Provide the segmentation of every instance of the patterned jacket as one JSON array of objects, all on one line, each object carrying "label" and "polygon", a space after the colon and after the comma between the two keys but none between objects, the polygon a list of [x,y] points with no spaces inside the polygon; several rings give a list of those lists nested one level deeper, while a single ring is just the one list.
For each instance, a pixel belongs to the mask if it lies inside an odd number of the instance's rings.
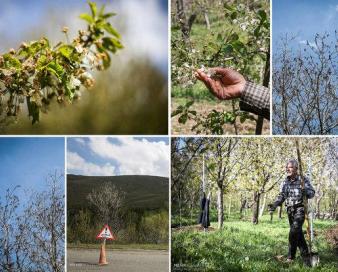
[{"label": "patterned jacket", "polygon": [[240,108],[242,111],[246,111],[262,116],[267,119],[270,119],[270,93],[269,89],[263,86],[260,86],[255,84],[251,82],[246,82],[246,84],[241,96],[240,103]]},{"label": "patterned jacket", "polygon": [[[292,181],[288,178],[286,178],[282,183],[281,182],[279,195],[278,195],[276,200],[273,205],[276,209],[276,207],[281,205],[285,200],[285,206],[288,207],[300,206],[303,205],[303,199],[301,183],[300,176],[296,176],[298,177],[293,181]],[[313,198],[315,194],[315,191],[308,178],[304,177],[305,184],[304,189],[305,189],[306,197],[309,199]]]}]

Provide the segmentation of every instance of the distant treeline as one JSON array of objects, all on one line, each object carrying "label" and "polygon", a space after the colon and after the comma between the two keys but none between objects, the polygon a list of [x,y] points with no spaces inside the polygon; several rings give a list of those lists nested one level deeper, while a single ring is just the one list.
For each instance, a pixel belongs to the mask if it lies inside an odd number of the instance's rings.
[{"label": "distant treeline", "polygon": [[[169,218],[168,211],[164,209],[149,210],[139,209],[129,209],[120,212],[119,220],[110,221],[106,222],[111,228],[114,234],[117,238],[116,242],[121,243],[142,243],[161,244],[168,243],[168,230]],[[67,239],[69,243],[97,243],[96,236],[102,228],[103,224],[97,214],[89,208],[85,208],[78,210],[68,210],[67,233]]]}]

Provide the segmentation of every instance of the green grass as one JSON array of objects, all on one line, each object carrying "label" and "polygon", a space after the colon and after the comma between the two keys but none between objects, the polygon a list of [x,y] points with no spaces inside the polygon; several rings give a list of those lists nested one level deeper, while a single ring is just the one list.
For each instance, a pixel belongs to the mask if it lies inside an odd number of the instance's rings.
[{"label": "green grass", "polygon": [[[314,226],[318,235],[316,238],[316,246],[321,260],[319,266],[311,269],[303,267],[298,251],[296,261],[290,265],[279,262],[273,257],[280,255],[287,255],[289,225],[286,218],[279,220],[275,220],[271,223],[268,216],[263,217],[258,225],[254,225],[248,221],[244,221],[232,220],[224,222],[224,228],[220,231],[211,231],[207,233],[199,232],[191,230],[187,231],[173,231],[172,236],[172,271],[267,271],[271,272],[276,271],[337,271],[337,258],[331,246],[327,244],[323,235],[324,230],[334,226],[337,223],[330,221],[316,221]],[[212,222],[212,227],[217,228],[217,224]]]},{"label": "green grass", "polygon": [[172,87],[172,89],[171,94],[173,98],[183,98],[194,99],[195,101],[204,100],[211,101],[215,102],[216,100],[214,96],[210,93],[203,83],[199,82],[196,82],[195,84],[189,87],[175,86]]},{"label": "green grass", "polygon": [[[112,243],[108,241],[106,244],[106,249],[117,250],[168,250],[169,247],[168,244],[130,244]],[[71,243],[67,243],[67,248],[74,249],[95,249],[99,248],[101,243],[99,242],[95,244]]]}]

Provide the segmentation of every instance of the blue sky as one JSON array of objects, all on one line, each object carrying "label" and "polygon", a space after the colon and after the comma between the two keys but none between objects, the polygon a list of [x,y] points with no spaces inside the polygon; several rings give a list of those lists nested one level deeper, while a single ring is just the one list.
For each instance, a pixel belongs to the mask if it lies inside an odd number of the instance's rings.
[{"label": "blue sky", "polygon": [[126,175],[149,175],[169,177],[169,139],[166,137],[92,137],[88,138],[79,137],[75,138],[68,138],[67,143],[67,174],[78,174],[90,176],[103,176]]},{"label": "blue sky", "polygon": [[338,0],[273,0],[272,7],[272,16],[273,44],[275,45],[281,34],[289,33],[290,34],[297,35],[294,46],[303,46],[305,41],[313,42],[315,34],[327,32],[333,34],[338,27]]},{"label": "blue sky", "polygon": [[22,185],[19,191],[19,195],[24,196],[24,192],[29,192],[30,190],[39,191],[45,188],[45,179],[49,173],[53,173],[57,170],[64,174],[64,160],[65,156],[64,151],[64,138],[43,138],[39,137],[35,138],[6,138],[0,137],[0,170],[1,174],[0,179],[0,196],[4,195],[7,188],[12,188],[18,185]]},{"label": "blue sky", "polygon": [[[65,37],[60,31],[66,24],[70,29],[70,38],[76,34],[78,29],[82,28],[86,25],[77,17],[82,13],[89,12],[87,0],[1,0],[0,17],[0,52],[7,51],[10,47],[17,48],[24,41],[33,39],[37,39],[44,35],[51,39],[54,43]],[[96,0],[97,4],[106,3],[106,11],[114,11],[118,15],[111,19],[113,26],[118,29],[122,36],[122,41],[126,48],[119,53],[123,58],[128,59],[138,57],[142,58],[146,57],[158,67],[163,73],[167,74],[168,58],[168,4],[167,0]]]}]

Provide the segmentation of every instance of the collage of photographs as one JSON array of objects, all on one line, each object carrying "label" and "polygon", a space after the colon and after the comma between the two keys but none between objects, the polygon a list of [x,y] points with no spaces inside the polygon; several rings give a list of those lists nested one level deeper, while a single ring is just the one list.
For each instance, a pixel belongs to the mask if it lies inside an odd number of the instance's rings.
[{"label": "collage of photographs", "polygon": [[0,210],[0,272],[67,272],[87,271],[110,272],[337,272],[338,266],[338,0],[22,0],[0,0]]}]

